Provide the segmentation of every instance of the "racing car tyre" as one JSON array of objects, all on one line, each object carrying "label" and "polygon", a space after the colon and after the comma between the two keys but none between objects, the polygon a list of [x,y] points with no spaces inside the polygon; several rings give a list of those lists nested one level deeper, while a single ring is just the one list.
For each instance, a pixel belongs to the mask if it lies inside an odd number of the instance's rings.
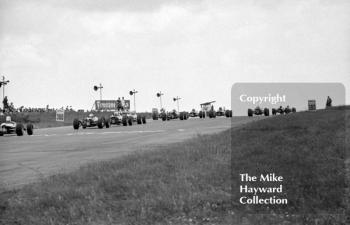
[{"label": "racing car tyre", "polygon": [[184,114],[184,120],[187,120],[189,117],[188,113],[186,111]]},{"label": "racing car tyre", "polygon": [[128,120],[127,122],[127,117],[125,116],[122,117],[122,122],[123,126],[127,126]]},{"label": "racing car tyre", "polygon": [[294,113],[296,112],[296,108],[294,106],[292,109],[293,114]]},{"label": "racing car tyre", "polygon": [[3,131],[0,131],[0,136],[3,136],[4,135]]},{"label": "racing car tyre", "polygon": [[29,123],[27,125],[27,134],[29,135],[33,135],[33,124]]},{"label": "racing car tyre", "polygon": [[110,128],[110,120],[108,119],[105,123],[106,128]]},{"label": "racing car tyre", "polygon": [[142,120],[141,116],[138,115],[137,118],[137,124],[142,124]]},{"label": "racing car tyre", "polygon": [[80,129],[79,128],[80,123],[78,119],[74,119],[73,124],[73,128],[76,130]]},{"label": "racing car tyre", "polygon": [[21,124],[17,124],[15,129],[17,136],[23,136],[23,125]]},{"label": "racing car tyre", "polygon": [[274,108],[272,108],[272,115],[276,115],[277,114],[277,110]]},{"label": "racing car tyre", "polygon": [[146,124],[146,117],[144,115],[142,118],[142,123],[145,124]]},{"label": "racing car tyre", "polygon": [[252,109],[248,109],[248,116],[251,117],[253,116],[253,110]]},{"label": "racing car tyre", "polygon": [[98,119],[97,124],[98,128],[101,129],[105,126],[105,119],[106,118],[102,117]]},{"label": "racing car tyre", "polygon": [[179,116],[180,120],[184,120],[184,113],[182,112],[181,111]]},{"label": "racing car tyre", "polygon": [[265,116],[269,116],[269,109],[268,108],[264,108],[264,114]]},{"label": "racing car tyre", "polygon": [[128,125],[131,126],[132,126],[133,118],[129,117],[131,118],[128,118]]}]

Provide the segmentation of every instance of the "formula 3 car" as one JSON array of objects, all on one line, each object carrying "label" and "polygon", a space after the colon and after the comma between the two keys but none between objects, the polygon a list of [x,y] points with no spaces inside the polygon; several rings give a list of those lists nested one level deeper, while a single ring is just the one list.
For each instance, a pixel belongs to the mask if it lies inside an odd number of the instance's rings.
[{"label": "formula 3 car", "polygon": [[283,108],[281,105],[280,107],[276,109],[277,108],[272,108],[272,115],[283,114],[295,113],[296,112],[296,108],[294,107],[290,108],[288,105],[286,108]]},{"label": "formula 3 car", "polygon": [[139,114],[137,114],[134,112],[122,112],[122,117],[121,122],[123,126],[127,126],[127,125],[131,126],[135,123],[140,124],[145,124],[146,122],[146,117]]},{"label": "formula 3 car", "polygon": [[254,110],[249,108],[248,111],[248,116],[251,117],[254,115],[260,115],[269,116],[269,109],[267,108],[261,109],[258,105]]},{"label": "formula 3 car", "polygon": [[0,132],[0,136],[2,136],[5,134],[12,134],[16,133],[17,136],[23,136],[23,135],[26,131],[28,135],[33,135],[33,130],[34,128],[32,124],[28,122],[26,126],[22,125],[24,124],[13,122],[15,121],[11,121],[11,117],[7,115],[6,120],[6,121],[0,125],[1,129]]},{"label": "formula 3 car", "polygon": [[89,116],[81,120],[77,119],[74,119],[73,124],[73,128],[76,130],[78,130],[80,126],[81,127],[84,129],[85,129],[88,127],[96,127],[96,126],[100,129],[105,128],[103,127],[109,128],[110,126],[110,125],[109,121],[104,118],[103,116],[99,118],[98,117],[93,115],[94,114],[89,114]]}]

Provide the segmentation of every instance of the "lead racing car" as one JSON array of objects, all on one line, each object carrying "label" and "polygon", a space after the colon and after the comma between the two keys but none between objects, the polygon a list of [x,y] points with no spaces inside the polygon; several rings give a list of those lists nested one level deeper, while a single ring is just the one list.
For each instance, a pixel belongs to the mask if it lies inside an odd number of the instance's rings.
[{"label": "lead racing car", "polygon": [[103,127],[109,128],[110,126],[110,125],[109,121],[104,118],[103,116],[99,118],[91,113],[89,116],[81,120],[77,119],[74,119],[73,124],[73,128],[76,130],[78,130],[80,126],[81,127],[84,129],[85,129],[88,127],[96,127],[96,126],[100,129],[105,128]]},{"label": "lead racing car", "polygon": [[29,123],[25,126],[23,124],[12,121],[10,116],[7,116],[5,122],[0,125],[1,129],[0,132],[0,136],[2,136],[5,134],[14,134],[14,133],[18,136],[23,136],[23,135],[26,131],[28,135],[33,135],[33,124]]}]

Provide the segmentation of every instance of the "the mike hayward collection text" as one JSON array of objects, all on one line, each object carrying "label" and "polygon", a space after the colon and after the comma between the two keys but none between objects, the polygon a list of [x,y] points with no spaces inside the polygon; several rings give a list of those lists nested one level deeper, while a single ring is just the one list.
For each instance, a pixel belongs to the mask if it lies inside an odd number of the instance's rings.
[{"label": "the mike hayward collection text", "polygon": [[[251,205],[267,204],[284,205],[288,204],[288,200],[285,198],[280,198],[275,195],[283,195],[283,176],[278,176],[274,173],[264,174],[259,175],[261,176],[252,176],[247,173],[244,173],[239,175],[241,183],[245,183],[240,185],[240,191],[241,195],[239,199],[239,202],[244,205],[248,204]],[[262,186],[258,186],[252,185],[258,183],[265,184]],[[264,197],[259,197],[259,195],[264,195]],[[265,197],[270,194],[272,196]]]}]

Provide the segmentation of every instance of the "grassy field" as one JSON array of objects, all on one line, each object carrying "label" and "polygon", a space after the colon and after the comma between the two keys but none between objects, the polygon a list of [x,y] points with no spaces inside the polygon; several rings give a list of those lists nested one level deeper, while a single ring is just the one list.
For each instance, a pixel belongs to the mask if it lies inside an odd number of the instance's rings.
[{"label": "grassy field", "polygon": [[[349,151],[345,138],[349,138],[346,132],[346,126],[344,108],[332,110],[300,113],[272,118],[254,122],[242,128],[235,129],[212,135],[201,135],[185,142],[164,146],[159,146],[152,150],[142,151],[120,158],[86,165],[69,174],[58,174],[15,190],[2,190],[0,194],[0,224],[31,224],[35,225],[60,224],[182,224],[346,224],[350,220],[344,216],[348,212],[349,198],[349,158],[345,156]],[[254,174],[273,172],[284,176],[285,193],[290,203],[285,207],[243,207],[237,203],[240,194],[236,191],[239,187],[238,174],[242,172]]]}]

